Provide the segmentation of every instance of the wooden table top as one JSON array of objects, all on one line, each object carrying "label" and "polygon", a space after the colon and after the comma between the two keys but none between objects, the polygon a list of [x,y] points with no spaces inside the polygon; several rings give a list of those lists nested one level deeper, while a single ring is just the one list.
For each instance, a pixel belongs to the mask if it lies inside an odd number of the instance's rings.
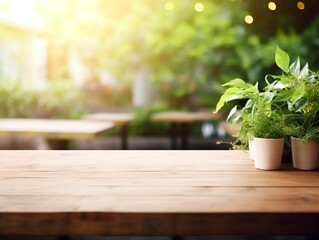
[{"label": "wooden table top", "polygon": [[319,171],[297,171],[288,166],[279,171],[263,171],[255,169],[252,161],[248,159],[248,154],[240,151],[0,151],[0,235],[212,235],[248,235],[252,234],[295,235],[319,234]]},{"label": "wooden table top", "polygon": [[43,137],[49,139],[88,139],[93,138],[104,133],[111,128],[114,127],[114,123],[104,122],[106,123],[92,121],[80,120],[72,120],[50,119],[11,119],[8,118],[4,119],[0,119],[0,136],[8,136],[31,137]]},{"label": "wooden table top", "polygon": [[183,123],[188,123],[206,121],[217,120],[221,120],[223,116],[219,113],[209,112],[196,112],[176,111],[168,111],[166,112],[161,112],[153,114],[151,119],[154,121],[172,122]]},{"label": "wooden table top", "polygon": [[90,114],[86,114],[83,118],[84,119],[98,121],[110,121],[118,125],[127,124],[135,119],[135,118],[134,114],[128,113],[94,113]]}]

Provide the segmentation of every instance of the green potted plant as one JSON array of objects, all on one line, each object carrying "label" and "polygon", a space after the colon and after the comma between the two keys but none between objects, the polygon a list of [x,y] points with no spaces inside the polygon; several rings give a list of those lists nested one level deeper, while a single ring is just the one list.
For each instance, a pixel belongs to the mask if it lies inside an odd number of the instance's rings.
[{"label": "green potted plant", "polygon": [[[254,85],[247,83],[241,79],[236,78],[223,85],[228,88],[221,97],[216,106],[216,112],[220,110],[227,102],[242,99],[247,99],[246,103],[241,109],[236,105],[228,114],[227,121],[233,116],[235,112],[239,112],[238,116],[233,121],[240,121],[241,127],[237,135],[237,141],[235,141],[234,148],[249,149],[251,159],[256,160],[255,165],[258,169],[273,170],[280,168],[284,142],[284,138],[288,130],[285,124],[286,115],[290,113],[282,107],[288,104],[288,98],[298,99],[298,94],[287,95],[292,92],[285,92],[286,76],[279,80],[277,76],[270,75],[266,77],[266,87],[261,91],[258,90],[258,84]],[[277,48],[275,56],[276,65],[288,72],[289,72],[289,63],[286,67],[286,57],[285,52]],[[299,70],[298,75],[307,75],[308,73],[305,69]],[[297,72],[294,68],[295,62],[291,69],[291,73]],[[268,81],[269,76],[273,76],[273,82]],[[263,150],[262,146],[268,146],[267,150]],[[276,159],[276,163],[271,163],[272,159]]]},{"label": "green potted plant", "polygon": [[[251,157],[255,162],[255,167],[259,169],[268,170],[275,170],[280,168],[284,141],[284,116],[273,102],[275,96],[275,92],[266,90],[260,92],[256,85],[249,84],[240,79],[235,79],[223,85],[229,87],[221,97],[216,107],[216,111],[218,111],[229,101],[240,99],[247,99],[246,103],[239,111],[239,115],[234,121],[240,121],[241,127],[238,133],[237,140],[234,145],[237,148],[247,149],[249,144],[250,152],[254,152],[258,153]],[[235,112],[239,109],[237,105],[229,113],[227,120],[231,118]]]},{"label": "green potted plant", "polygon": [[[253,85],[244,81],[239,78],[235,78],[222,86],[227,87],[226,91],[224,92],[216,106],[215,111],[216,112],[220,111],[224,106],[224,105],[230,101],[237,100],[246,100],[246,104],[242,107],[235,105],[230,111],[226,120],[227,122],[231,119],[234,124],[240,121],[240,128],[236,135],[237,139],[233,144],[233,148],[236,149],[247,150],[250,144],[250,150],[252,146],[252,138],[250,126],[251,118],[254,115],[256,108],[260,95],[257,85]],[[253,159],[252,152],[254,151],[250,151],[250,158]],[[232,117],[237,116],[234,118]]]},{"label": "green potted plant", "polygon": [[272,76],[275,81],[271,84],[269,84],[269,90],[275,92],[274,102],[287,110],[287,115],[290,123],[286,125],[287,132],[291,137],[291,141],[293,164],[295,168],[306,170],[312,170],[319,169],[319,105],[318,101],[319,97],[319,73],[308,70],[308,64],[306,64],[301,69],[299,57],[298,59],[290,65],[290,58],[288,54],[279,48],[277,48],[276,55],[276,60],[277,66],[284,72],[280,75],[276,76]]},{"label": "green potted plant", "polygon": [[[222,86],[229,87],[221,97],[216,107],[217,112],[229,101],[243,99],[247,99],[246,103],[241,109],[236,105],[229,113],[227,120],[231,118],[239,109],[238,117],[234,119],[235,122],[239,120],[241,125],[235,144],[235,148],[240,148],[245,149],[250,148],[250,153],[259,152],[250,158],[257,158],[261,155],[261,150],[256,145],[260,138],[281,138],[280,142],[283,142],[282,137],[287,136],[291,137],[293,163],[296,168],[307,170],[319,169],[319,105],[318,101],[319,97],[319,73],[313,72],[308,69],[308,63],[301,67],[299,58],[291,64],[289,55],[277,46],[275,57],[275,61],[277,65],[282,71],[282,75],[268,75],[265,77],[266,85],[262,92],[258,90],[257,85],[254,86],[239,79],[234,79]],[[265,168],[256,163],[255,163],[257,168]],[[250,147],[248,143],[253,143]],[[283,143],[277,145],[281,147]],[[252,145],[255,150],[253,152]]]},{"label": "green potted plant", "polygon": [[294,121],[293,128],[291,128],[291,142],[293,162],[293,166],[298,169],[305,170],[314,170],[319,169],[319,119],[311,114],[307,114],[297,114],[293,117]]},{"label": "green potted plant", "polygon": [[253,137],[252,141],[252,145],[250,145],[250,151],[253,151],[255,153],[253,157],[255,167],[258,169],[267,170],[276,170],[281,168],[281,161],[283,152],[283,148],[285,139],[285,115],[281,113],[280,109],[273,109],[266,103],[265,99],[261,99],[257,106],[256,111],[252,118],[251,114],[249,123],[250,133]]}]

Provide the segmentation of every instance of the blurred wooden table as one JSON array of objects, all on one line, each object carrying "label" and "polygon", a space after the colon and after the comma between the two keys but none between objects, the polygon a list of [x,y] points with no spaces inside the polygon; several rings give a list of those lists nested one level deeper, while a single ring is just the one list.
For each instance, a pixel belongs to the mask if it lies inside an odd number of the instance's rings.
[{"label": "blurred wooden table", "polygon": [[60,149],[67,149],[69,144],[69,140],[80,139],[92,139],[105,133],[109,129],[114,127],[114,123],[104,123],[92,121],[80,120],[72,120],[50,119],[13,119],[8,118],[4,119],[0,119],[0,136],[27,137],[42,137],[48,140],[55,140],[55,148]]},{"label": "blurred wooden table", "polygon": [[151,119],[154,121],[163,122],[168,122],[171,124],[171,128],[170,133],[172,149],[177,149],[177,143],[176,139],[178,134],[178,127],[180,124],[180,133],[182,141],[182,149],[186,150],[188,147],[189,125],[195,122],[216,121],[221,120],[223,116],[219,113],[207,112],[196,112],[174,111],[168,111],[166,112],[161,112],[153,114]]},{"label": "blurred wooden table", "polygon": [[93,114],[88,114],[83,117],[83,119],[91,120],[93,121],[110,122],[114,123],[116,125],[121,127],[121,147],[124,151],[128,149],[127,137],[128,139],[128,131],[129,123],[135,119],[134,115],[130,113],[91,113]]},{"label": "blurred wooden table", "polygon": [[297,171],[286,165],[281,171],[261,171],[254,168],[252,161],[248,159],[248,154],[240,151],[222,151],[217,151],[0,151],[0,235],[21,235],[28,236],[47,235],[68,236],[81,235],[96,236],[100,235],[117,236],[158,236],[227,235],[319,235],[319,171]]}]

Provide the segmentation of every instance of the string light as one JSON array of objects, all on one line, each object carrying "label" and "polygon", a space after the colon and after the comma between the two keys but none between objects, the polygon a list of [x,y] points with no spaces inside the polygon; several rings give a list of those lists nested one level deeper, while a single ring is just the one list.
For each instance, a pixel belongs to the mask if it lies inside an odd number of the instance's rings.
[{"label": "string light", "polygon": [[302,2],[300,0],[297,4],[297,8],[301,10],[304,10],[305,6],[306,5]]},{"label": "string light", "polygon": [[254,20],[252,16],[251,15],[247,15],[246,17],[245,15],[245,22],[248,24],[252,24]]},{"label": "string light", "polygon": [[268,4],[268,8],[273,11],[276,10],[276,6],[277,7],[275,3],[273,2],[269,2]]},{"label": "string light", "polygon": [[197,2],[194,6],[195,11],[200,12],[202,12],[204,10],[204,6],[202,2]]}]

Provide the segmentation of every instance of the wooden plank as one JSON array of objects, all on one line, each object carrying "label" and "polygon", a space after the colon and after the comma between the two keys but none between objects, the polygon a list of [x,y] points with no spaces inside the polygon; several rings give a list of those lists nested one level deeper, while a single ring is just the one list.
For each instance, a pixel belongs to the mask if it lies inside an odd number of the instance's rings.
[{"label": "wooden plank", "polygon": [[106,113],[102,112],[104,113],[95,113],[87,114],[83,116],[83,119],[87,120],[98,121],[104,121],[102,122],[109,121],[115,123],[116,125],[120,125],[127,124],[135,119],[135,118],[134,114],[128,113]]},{"label": "wooden plank", "polygon": [[[241,170],[255,171],[251,161],[248,158],[247,153],[241,152],[219,151],[214,154],[210,151],[196,151],[196,159],[192,158],[193,154],[186,154],[182,151],[128,151],[126,154],[121,151],[49,151],[39,151],[35,152],[31,151],[18,151],[22,154],[16,154],[16,151],[0,151],[1,170],[12,171],[47,171],[48,169],[52,171],[67,171],[72,168],[75,171],[104,171],[108,172],[115,171],[216,171],[225,170],[229,171],[243,169]],[[232,154],[236,154],[237,158],[232,161]],[[194,166],[194,161],[197,163]]]},{"label": "wooden plank", "polygon": [[188,123],[200,121],[204,121],[221,120],[223,116],[219,113],[209,112],[195,112],[175,111],[169,111],[167,112],[161,112],[153,114],[151,118],[154,121],[171,122]]},{"label": "wooden plank", "polygon": [[295,175],[293,171],[284,173],[274,172],[206,172],[202,173],[192,172],[167,173],[155,172],[117,172],[104,174],[102,173],[82,172],[81,174],[75,173],[58,173],[54,176],[55,172],[49,173],[48,171],[48,176],[41,175],[41,177],[37,177],[37,172],[34,172],[28,177],[19,174],[8,176],[1,175],[1,185],[5,186],[13,184],[19,186],[42,186],[40,185],[50,186],[63,183],[64,186],[75,186],[80,187],[81,185],[90,187],[90,185],[103,186],[160,186],[167,187],[172,186],[176,187],[185,186],[201,186],[234,187],[242,187],[246,186],[251,187],[288,187],[292,186],[299,187],[319,187],[319,172],[313,172],[311,173],[301,172]]},{"label": "wooden plank", "polygon": [[286,166],[280,171],[261,171],[254,169],[253,162],[248,159],[247,153],[236,151],[60,151],[0,151],[0,235],[208,235],[212,234],[249,235],[269,234],[280,235],[298,235],[319,234],[319,171],[298,171]]},{"label": "wooden plank", "polygon": [[57,162],[69,163],[74,164],[75,160],[77,164],[86,163],[84,164],[93,163],[99,163],[122,162],[123,164],[132,163],[148,163],[165,165],[170,163],[191,164],[197,163],[199,165],[207,163],[215,163],[215,161],[222,161],[226,164],[231,165],[244,159],[247,164],[253,163],[249,160],[248,153],[241,151],[235,151],[223,150],[213,151],[209,150],[205,151],[155,151],[151,150],[133,151],[129,151],[125,152],[121,151],[106,151],[102,150],[90,151],[26,151],[19,151],[18,155],[16,151],[5,150],[7,151],[0,151],[0,155],[3,162],[1,163],[12,162],[39,162],[43,163]]},{"label": "wooden plank", "polygon": [[0,119],[0,136],[28,137],[43,137],[49,139],[88,139],[93,138],[104,133],[111,128],[114,127],[114,124],[107,122],[103,123],[101,122],[78,120],[71,120],[49,119]]},{"label": "wooden plank", "polygon": [[69,212],[65,213],[0,213],[0,234],[4,235],[43,236],[57,235],[84,236],[161,236],[169,235],[167,236],[226,235],[249,235],[254,236],[263,235],[319,235],[318,214],[304,214],[300,213],[290,214],[264,214],[261,218],[259,214],[249,213],[231,213],[227,214],[223,213],[204,214],[192,213],[187,214],[179,213],[121,213],[99,212],[85,213]]},{"label": "wooden plank", "polygon": [[319,198],[318,187],[307,188],[299,187],[294,188],[284,187],[212,187],[208,186],[192,187],[142,187],[136,186],[132,187],[102,186],[89,186],[85,185],[80,188],[74,188],[57,185],[52,186],[48,185],[48,188],[38,187],[15,190],[14,186],[4,188],[0,196],[0,212],[9,212],[16,211],[27,212],[31,210],[34,212],[48,212],[70,211],[104,211],[153,212],[314,212],[319,212],[318,202]]},{"label": "wooden plank", "polygon": [[[241,213],[249,212],[254,213],[315,213],[319,214],[319,188],[288,188],[238,187],[234,188],[220,187],[176,188],[176,193],[172,192],[173,188],[156,188],[152,190],[149,188],[129,188],[125,187],[121,188],[113,187],[106,188],[103,192],[96,192],[94,188],[91,189],[86,186],[82,186],[83,190],[65,189],[70,191],[63,191],[63,185],[60,185],[60,189],[47,190],[42,192],[35,190],[34,195],[18,195],[1,193],[0,198],[0,212],[110,212],[129,212],[150,213],[154,212],[163,213]],[[189,192],[181,192],[186,189]],[[54,196],[54,190],[58,193]],[[145,193],[141,193],[144,189]]]}]

